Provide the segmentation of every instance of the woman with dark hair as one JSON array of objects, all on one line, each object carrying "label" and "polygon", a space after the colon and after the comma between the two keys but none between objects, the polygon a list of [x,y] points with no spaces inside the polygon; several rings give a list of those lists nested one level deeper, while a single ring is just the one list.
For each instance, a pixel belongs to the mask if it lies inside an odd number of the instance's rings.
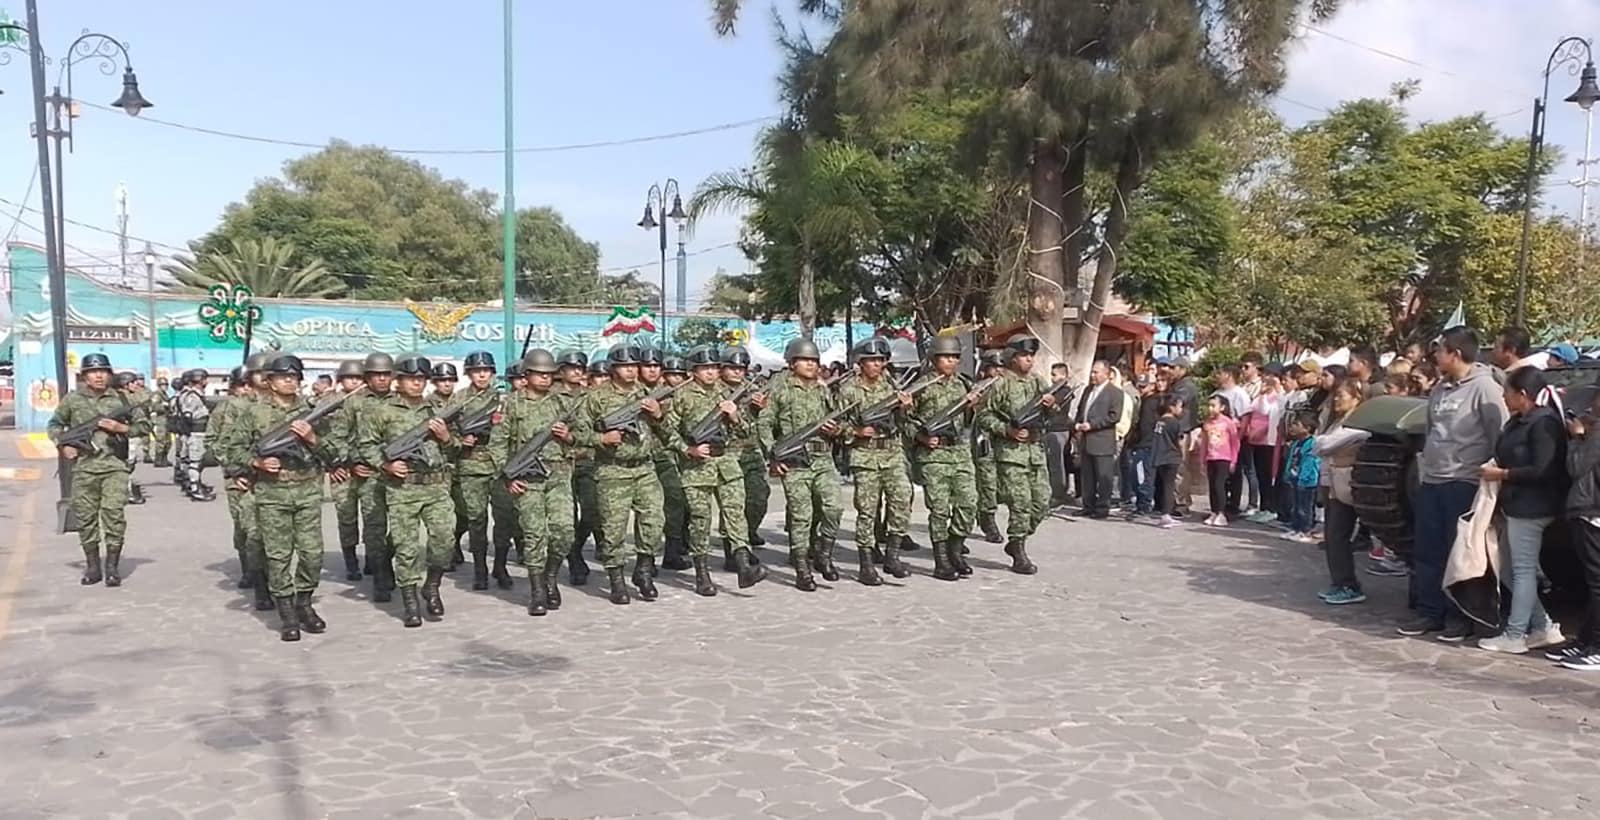
[{"label": "woman with dark hair", "polygon": [[1330,587],[1318,596],[1329,605],[1357,604],[1366,600],[1355,568],[1354,539],[1357,521],[1353,503],[1350,479],[1359,445],[1366,436],[1357,431],[1344,429],[1344,421],[1367,397],[1367,384],[1357,379],[1343,379],[1331,389],[1325,422],[1315,438],[1314,451],[1321,459],[1321,482],[1327,494],[1325,503],[1324,550],[1330,577]]},{"label": "woman with dark hair", "polygon": [[1326,407],[1328,402],[1337,385],[1345,381],[1347,374],[1346,367],[1339,365],[1328,365],[1322,369],[1319,385],[1310,395],[1308,407],[1318,412],[1324,424],[1328,418]]},{"label": "woman with dark hair", "polygon": [[1564,511],[1569,480],[1566,470],[1566,430],[1558,412],[1536,402],[1546,385],[1542,372],[1529,366],[1509,372],[1503,391],[1509,417],[1496,445],[1494,461],[1480,469],[1482,480],[1502,482],[1499,499],[1511,560],[1509,579],[1502,579],[1511,590],[1511,608],[1501,635],[1480,640],[1480,649],[1516,654],[1564,642],[1558,625],[1549,618],[1538,598],[1537,574],[1544,530]]}]

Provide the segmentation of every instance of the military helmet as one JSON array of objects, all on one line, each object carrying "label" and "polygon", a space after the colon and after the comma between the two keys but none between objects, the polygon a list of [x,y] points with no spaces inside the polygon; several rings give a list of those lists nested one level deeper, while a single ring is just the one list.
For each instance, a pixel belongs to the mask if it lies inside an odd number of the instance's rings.
[{"label": "military helmet", "polygon": [[432,364],[425,356],[411,354],[400,357],[394,364],[394,372],[401,376],[413,376],[430,377],[432,369]]},{"label": "military helmet", "polygon": [[710,346],[700,346],[689,351],[687,355],[687,364],[691,367],[698,367],[708,365],[717,365],[723,363],[723,357],[719,357],[716,349]]},{"label": "military helmet", "polygon": [[112,379],[112,386],[117,389],[124,389],[132,385],[136,379],[136,375],[131,371],[122,371],[115,373]]},{"label": "military helmet", "polygon": [[863,341],[856,346],[855,357],[857,361],[875,358],[888,359],[891,353],[890,346],[887,340],[881,337],[874,336]]},{"label": "military helmet", "polygon": [[980,356],[980,364],[984,367],[1001,367],[1004,363],[1004,356],[1002,351],[997,349],[985,349]]},{"label": "military helmet", "polygon": [[558,368],[561,367],[573,366],[585,369],[588,365],[588,357],[582,352],[575,349],[567,349],[560,352],[556,358]]},{"label": "military helmet", "polygon": [[508,365],[504,374],[507,380],[522,378],[526,377],[526,370],[524,364],[520,361],[516,361]]},{"label": "military helmet", "polygon": [[432,365],[430,372],[430,380],[444,380],[455,381],[458,377],[458,372],[456,367],[453,363],[441,361]]},{"label": "military helmet", "polygon": [[658,365],[664,362],[664,353],[661,349],[651,346],[644,346],[639,349],[639,363],[647,365]]},{"label": "military helmet", "polygon": [[195,368],[184,371],[180,378],[180,382],[185,384],[198,383],[203,383],[208,379],[209,375],[207,370],[199,368]]},{"label": "military helmet", "polygon": [[132,378],[132,382],[136,384],[142,384],[145,380],[143,374],[136,371],[129,371]]},{"label": "military helmet", "polygon": [[363,374],[386,373],[392,373],[395,369],[395,360],[390,355],[383,353],[372,353],[367,356],[363,363]]},{"label": "military helmet", "polygon": [[108,356],[100,353],[91,353],[84,356],[80,362],[79,373],[86,373],[93,370],[102,370],[111,371],[112,367]]},{"label": "military helmet", "polygon": [[247,366],[241,365],[235,367],[230,371],[229,378],[229,387],[235,387],[243,386],[249,382]]},{"label": "military helmet", "polygon": [[341,379],[349,377],[360,377],[364,375],[363,363],[358,360],[345,360],[340,363],[335,374],[337,378]]},{"label": "military helmet", "polygon": [[820,360],[820,352],[815,343],[802,337],[789,342],[785,349],[784,357],[786,361],[792,362],[801,359]]},{"label": "military helmet", "polygon": [[751,357],[747,349],[741,345],[729,345],[721,350],[721,364],[728,367],[741,368],[749,368],[751,364]]},{"label": "military helmet", "polygon": [[247,357],[242,365],[247,374],[251,372],[259,372],[263,370],[272,357],[271,351],[258,351]]},{"label": "military helmet", "polygon": [[473,351],[466,356],[463,365],[463,370],[470,372],[475,369],[485,369],[494,370],[496,366],[493,355],[487,351]]},{"label": "military helmet", "polygon": [[609,375],[611,364],[607,358],[603,357],[598,357],[588,363],[588,373],[592,375]]},{"label": "military helmet", "polygon": [[271,359],[266,368],[267,373],[273,375],[293,374],[298,377],[303,374],[304,367],[300,358],[291,354],[280,354]]},{"label": "military helmet", "polygon": [[[664,358],[663,365],[663,372],[668,373],[687,374],[689,365],[686,360],[682,357],[675,355],[669,355]],[[712,359],[711,363],[716,364],[715,350],[711,352]]]},{"label": "military helmet", "polygon": [[555,357],[547,350],[535,348],[529,351],[520,361],[521,368],[528,373],[553,374],[557,372],[559,368]]},{"label": "military helmet", "polygon": [[606,358],[609,363],[614,365],[623,364],[638,364],[641,360],[641,350],[638,346],[622,343],[613,346],[608,350]]},{"label": "military helmet", "polygon": [[1040,343],[1038,339],[1025,333],[1020,333],[1012,336],[1006,341],[1006,350],[1011,357],[1018,354],[1031,355],[1036,354],[1040,348]]},{"label": "military helmet", "polygon": [[962,348],[959,338],[952,335],[937,335],[932,338],[929,345],[928,352],[929,357],[945,355],[960,355]]}]

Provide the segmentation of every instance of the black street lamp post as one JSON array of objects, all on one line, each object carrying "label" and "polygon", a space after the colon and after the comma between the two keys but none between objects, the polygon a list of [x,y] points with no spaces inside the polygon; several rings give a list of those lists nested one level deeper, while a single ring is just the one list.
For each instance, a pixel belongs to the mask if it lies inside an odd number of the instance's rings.
[{"label": "black street lamp post", "polygon": [[[638,226],[646,230],[659,229],[660,271],[660,292],[658,321],[660,328],[661,349],[666,349],[669,344],[666,292],[667,275],[666,254],[668,245],[667,224],[670,220],[681,227],[687,216],[683,209],[678,182],[670,177],[664,184],[658,185],[653,184],[647,192],[647,202],[642,219],[638,222]],[[658,223],[653,210],[659,206],[662,217]],[[667,206],[670,198],[670,212]]]},{"label": "black street lamp post", "polygon": [[[1568,65],[1570,73],[1580,74],[1580,86],[1563,101],[1577,104],[1584,111],[1591,109],[1600,98],[1600,87],[1589,41],[1583,38],[1574,36],[1562,39],[1551,53],[1543,74],[1544,82],[1542,96],[1534,100],[1533,118],[1530,133],[1529,155],[1525,181],[1525,196],[1518,263],[1517,285],[1515,307],[1515,325],[1523,326],[1526,318],[1526,297],[1532,226],[1532,211],[1536,193],[1538,164],[1541,156],[1545,134],[1545,117],[1548,105],[1550,76],[1557,66]],[[1578,68],[1582,60],[1581,74]]]},{"label": "black street lamp post", "polygon": [[[62,94],[59,85],[46,94],[45,67],[47,60],[42,51],[37,0],[27,0],[27,25],[0,24],[0,53],[0,65],[11,61],[5,50],[23,51],[28,55],[32,78],[34,121],[33,131],[38,155],[38,168],[48,270],[57,396],[64,396],[70,387],[67,365],[65,264],[64,259],[64,196],[61,184],[62,140],[71,141],[74,112],[72,67],[79,62],[95,60],[105,75],[115,75],[119,57],[123,68],[123,93],[111,104],[133,117],[153,105],[143,97],[125,45],[106,35],[85,31],[69,45],[61,66],[66,78],[67,94]],[[71,488],[71,463],[58,458],[60,498],[57,503],[58,529],[68,529],[67,503]],[[49,140],[55,139],[54,169],[51,162]],[[17,43],[19,39],[27,40],[26,50]]]}]

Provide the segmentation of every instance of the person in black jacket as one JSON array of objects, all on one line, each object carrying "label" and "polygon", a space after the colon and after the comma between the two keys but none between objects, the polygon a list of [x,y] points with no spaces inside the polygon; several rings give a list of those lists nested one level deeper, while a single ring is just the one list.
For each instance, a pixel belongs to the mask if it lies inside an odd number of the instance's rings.
[{"label": "person in black jacket", "polygon": [[1581,403],[1570,392],[1567,398],[1568,429],[1573,438],[1569,445],[1566,466],[1572,482],[1566,500],[1566,515],[1570,518],[1576,548],[1583,565],[1588,589],[1587,609],[1575,641],[1568,645],[1554,648],[1545,655],[1565,668],[1577,671],[1600,671],[1600,433],[1594,429],[1600,425],[1600,391],[1595,391]]},{"label": "person in black jacket", "polygon": [[1541,372],[1533,368],[1522,368],[1509,374],[1503,390],[1509,417],[1496,446],[1494,461],[1481,469],[1482,480],[1502,482],[1499,501],[1511,558],[1509,585],[1512,595],[1510,612],[1501,635],[1479,641],[1480,649],[1517,654],[1565,642],[1558,625],[1551,620],[1538,599],[1537,573],[1544,530],[1564,511],[1569,481],[1566,468],[1566,432],[1560,416],[1550,408],[1537,405],[1537,398],[1547,385]]}]

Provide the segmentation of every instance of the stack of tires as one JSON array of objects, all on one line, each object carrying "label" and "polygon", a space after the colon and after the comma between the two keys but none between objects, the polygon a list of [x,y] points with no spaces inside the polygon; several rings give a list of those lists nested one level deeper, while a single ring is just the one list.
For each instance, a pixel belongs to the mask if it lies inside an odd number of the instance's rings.
[{"label": "stack of tires", "polygon": [[1415,479],[1415,451],[1406,440],[1375,436],[1360,446],[1351,475],[1353,506],[1360,521],[1373,536],[1405,559],[1409,559],[1414,537],[1414,523],[1412,502]]}]

